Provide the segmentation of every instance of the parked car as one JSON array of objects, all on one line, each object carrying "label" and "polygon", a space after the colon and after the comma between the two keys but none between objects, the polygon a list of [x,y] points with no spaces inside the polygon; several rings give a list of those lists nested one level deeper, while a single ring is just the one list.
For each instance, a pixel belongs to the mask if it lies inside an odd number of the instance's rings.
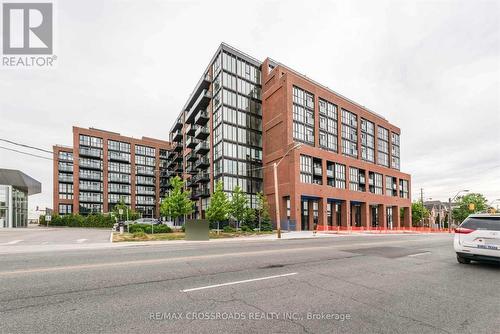
[{"label": "parked car", "polygon": [[141,218],[134,221],[133,222],[133,223],[138,224],[150,224],[157,225],[161,224],[161,221],[157,219],[151,218]]},{"label": "parked car", "polygon": [[457,256],[457,262],[464,264],[469,264],[471,260],[478,261],[491,261],[500,262],[500,214],[474,214],[469,216],[455,229],[454,246]]}]

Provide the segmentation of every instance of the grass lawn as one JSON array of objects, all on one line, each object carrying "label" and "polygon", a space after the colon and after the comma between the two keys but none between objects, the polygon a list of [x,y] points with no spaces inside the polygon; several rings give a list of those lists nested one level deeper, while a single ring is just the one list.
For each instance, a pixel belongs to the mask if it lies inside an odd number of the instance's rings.
[{"label": "grass lawn", "polygon": [[[136,235],[129,233],[125,233],[121,235],[116,232],[113,235],[113,242],[140,241],[150,241],[177,240],[183,240],[185,236],[185,232],[162,233],[152,234]],[[236,232],[222,232],[218,233],[212,230],[209,235],[210,239],[229,238],[245,237],[261,235],[269,234],[273,233],[272,231],[252,232],[234,231]]]}]

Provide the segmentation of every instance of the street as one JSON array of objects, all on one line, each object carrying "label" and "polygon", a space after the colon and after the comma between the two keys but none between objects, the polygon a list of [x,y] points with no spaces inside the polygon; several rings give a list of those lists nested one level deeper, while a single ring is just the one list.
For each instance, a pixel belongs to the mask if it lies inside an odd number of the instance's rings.
[{"label": "street", "polygon": [[352,235],[333,238],[285,240],[262,240],[235,242],[179,243],[95,249],[3,254],[0,259],[0,333],[65,333],[88,332],[123,333],[144,332],[179,333],[410,333],[499,333],[500,321],[498,314],[500,266],[485,264],[460,265],[456,261],[452,245],[452,234],[409,234],[405,235]]}]

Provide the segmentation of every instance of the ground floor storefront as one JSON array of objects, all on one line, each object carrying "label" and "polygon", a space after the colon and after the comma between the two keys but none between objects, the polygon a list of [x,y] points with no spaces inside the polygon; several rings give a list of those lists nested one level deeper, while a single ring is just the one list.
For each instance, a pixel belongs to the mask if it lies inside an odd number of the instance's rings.
[{"label": "ground floor storefront", "polygon": [[403,205],[400,203],[387,201],[383,203],[371,202],[366,202],[344,199],[329,198],[299,195],[294,198],[287,196],[282,198],[282,206],[285,211],[281,215],[281,225],[283,229],[300,231],[303,230],[323,230],[321,231],[340,229],[385,230],[395,230],[407,227],[411,227],[411,204]]}]

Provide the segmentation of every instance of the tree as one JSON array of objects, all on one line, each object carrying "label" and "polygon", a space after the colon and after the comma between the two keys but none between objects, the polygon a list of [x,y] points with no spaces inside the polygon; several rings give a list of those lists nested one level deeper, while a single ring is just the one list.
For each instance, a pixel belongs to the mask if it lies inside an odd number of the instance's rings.
[{"label": "tree", "polygon": [[267,197],[262,193],[264,192],[261,192],[257,193],[257,209],[256,209],[260,225],[259,226],[263,231],[263,226],[265,226],[268,231],[270,226],[271,231],[272,230],[269,204],[267,200]]},{"label": "tree", "polygon": [[485,197],[481,194],[477,193],[471,193],[464,196],[458,198],[456,203],[457,207],[452,210],[452,218],[457,221],[462,222],[470,214],[483,211],[487,209],[487,201]]},{"label": "tree", "polygon": [[429,212],[425,207],[421,201],[416,202],[412,203],[412,225],[415,226],[419,224],[420,222],[429,217]]},{"label": "tree", "polygon": [[244,214],[243,221],[244,225],[247,226],[253,230],[255,228],[255,224],[256,214],[255,210],[249,207],[247,207]]},{"label": "tree", "polygon": [[223,184],[220,180],[216,185],[215,191],[213,193],[206,211],[206,216],[210,223],[216,223],[227,220],[230,211],[230,207],[228,199],[226,194],[223,189]]},{"label": "tree", "polygon": [[190,191],[184,191],[184,182],[178,175],[170,179],[170,184],[172,185],[172,189],[166,197],[162,201],[160,210],[162,215],[166,217],[170,217],[174,220],[182,216],[187,215],[193,212],[193,203],[190,199]]},{"label": "tree", "polygon": [[233,191],[233,192],[230,204],[230,214],[233,219],[239,224],[240,222],[244,220],[248,206],[248,199],[246,195],[239,186],[236,186]]},{"label": "tree", "polygon": [[[113,207],[112,211],[115,217],[117,217],[121,220],[127,219],[130,220],[135,220],[139,218],[139,214],[130,208],[124,201],[123,197],[120,197],[120,199],[118,203]],[[120,209],[122,212],[121,216],[120,214]]]}]

